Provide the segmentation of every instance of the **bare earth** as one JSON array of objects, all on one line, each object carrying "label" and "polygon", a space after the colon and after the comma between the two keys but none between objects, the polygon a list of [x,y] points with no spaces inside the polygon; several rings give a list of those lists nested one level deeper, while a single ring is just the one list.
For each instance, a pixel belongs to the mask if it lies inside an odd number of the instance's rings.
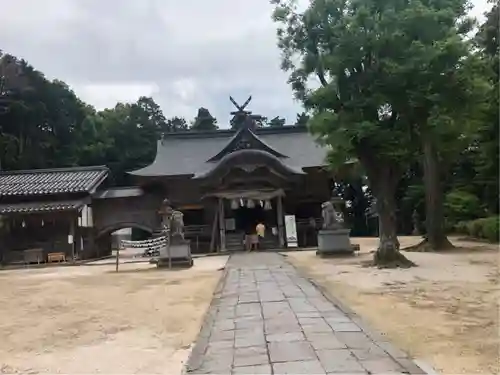
[{"label": "bare earth", "polygon": [[[321,259],[315,256],[315,251],[286,253],[291,262],[351,308],[375,329],[386,334],[396,346],[432,366],[439,372],[448,374],[499,373],[499,314],[498,303],[500,295],[498,259],[498,246],[452,240],[455,245],[463,248],[447,253],[404,253],[407,257],[420,266],[409,269],[385,270],[361,267],[360,261],[371,259],[370,251],[376,248],[379,240],[371,238],[353,238],[352,242],[361,244],[360,256],[348,258]],[[418,243],[418,237],[404,237],[400,239],[402,247]]]},{"label": "bare earth", "polygon": [[193,342],[198,334],[203,316],[209,304],[227,257],[209,257],[196,259],[194,268],[176,271],[160,270],[146,263],[136,264],[121,264],[119,273],[114,273],[114,265],[87,266],[5,271],[0,273],[0,373],[129,374],[180,374]]}]

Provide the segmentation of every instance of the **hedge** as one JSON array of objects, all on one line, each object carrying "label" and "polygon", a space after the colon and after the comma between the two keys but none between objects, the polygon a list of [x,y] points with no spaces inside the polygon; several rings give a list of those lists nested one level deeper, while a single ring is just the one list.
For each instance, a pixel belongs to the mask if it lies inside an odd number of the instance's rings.
[{"label": "hedge", "polygon": [[499,238],[500,232],[499,228],[500,224],[500,216],[491,216],[493,217],[482,218],[470,221],[463,221],[458,223],[455,227],[455,231],[460,234],[468,235],[468,236],[481,239],[485,239],[491,242],[499,242]]}]

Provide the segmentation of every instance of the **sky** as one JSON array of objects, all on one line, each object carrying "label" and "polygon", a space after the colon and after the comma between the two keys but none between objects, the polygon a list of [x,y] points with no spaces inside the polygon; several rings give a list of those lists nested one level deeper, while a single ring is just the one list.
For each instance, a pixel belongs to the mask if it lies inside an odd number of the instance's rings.
[{"label": "sky", "polygon": [[[3,2],[0,6],[0,49],[26,60],[50,79],[57,78],[68,83],[80,98],[99,109],[114,106],[118,101],[133,102],[141,96],[152,96],[161,107],[166,117],[181,116],[189,120],[195,117],[198,107],[206,107],[217,118],[220,127],[229,127],[229,112],[234,109],[228,98],[230,94],[241,104],[252,94],[252,101],[247,109],[272,119],[276,116],[285,117],[288,123],[293,123],[297,113],[302,111],[300,104],[294,101],[291,90],[286,82],[288,76],[280,70],[280,54],[276,44],[275,26],[271,19],[272,7],[267,0],[16,0]],[[473,15],[480,16],[489,8],[485,0],[473,0]]]}]

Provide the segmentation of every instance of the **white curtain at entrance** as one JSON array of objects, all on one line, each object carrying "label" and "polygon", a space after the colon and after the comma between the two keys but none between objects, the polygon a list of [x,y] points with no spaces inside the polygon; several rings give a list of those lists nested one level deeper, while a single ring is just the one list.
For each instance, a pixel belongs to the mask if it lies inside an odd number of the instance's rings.
[{"label": "white curtain at entrance", "polygon": [[238,209],[240,207],[240,203],[239,200],[235,199],[232,199],[231,202],[231,209],[234,210]]},{"label": "white curtain at entrance", "polygon": [[263,209],[264,207],[264,210],[268,211],[272,209],[272,206],[270,201],[268,200],[266,200]]},{"label": "white curtain at entrance", "polygon": [[213,196],[220,198],[231,200],[238,200],[242,199],[247,200],[263,201],[267,201],[277,197],[285,195],[283,189],[279,189],[275,190],[249,190],[235,191],[219,192],[214,194]]}]

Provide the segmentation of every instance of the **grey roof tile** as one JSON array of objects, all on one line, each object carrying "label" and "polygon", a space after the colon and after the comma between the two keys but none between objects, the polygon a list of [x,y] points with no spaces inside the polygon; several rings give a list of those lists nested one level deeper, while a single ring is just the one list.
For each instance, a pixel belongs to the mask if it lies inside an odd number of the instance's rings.
[{"label": "grey roof tile", "polygon": [[[207,133],[197,133],[174,135],[168,137],[162,141],[158,142],[156,159],[152,164],[142,169],[130,172],[131,174],[139,176],[195,175],[202,175],[214,167],[214,163],[206,162],[219,153],[234,137],[235,131],[225,131]],[[289,129],[260,129],[256,131],[257,136],[267,145],[287,157],[282,159],[282,162],[292,169],[301,169],[326,165],[327,149],[317,144],[313,136],[303,129],[290,127]]]},{"label": "grey roof tile", "polygon": [[77,200],[75,201],[62,201],[40,202],[30,202],[10,204],[0,204],[0,214],[25,213],[38,213],[49,212],[62,211],[75,210],[79,208],[85,204],[82,200]]},{"label": "grey roof tile", "polygon": [[73,193],[90,192],[107,177],[108,169],[102,166],[96,167],[84,167],[66,168],[35,170],[29,170],[5,172],[0,172],[0,197],[7,196],[17,196],[50,195],[64,193]]},{"label": "grey roof tile", "polygon": [[100,191],[93,195],[93,199],[109,199],[116,198],[135,197],[140,196],[144,193],[142,189],[138,187],[121,187],[117,188],[113,188]]}]

